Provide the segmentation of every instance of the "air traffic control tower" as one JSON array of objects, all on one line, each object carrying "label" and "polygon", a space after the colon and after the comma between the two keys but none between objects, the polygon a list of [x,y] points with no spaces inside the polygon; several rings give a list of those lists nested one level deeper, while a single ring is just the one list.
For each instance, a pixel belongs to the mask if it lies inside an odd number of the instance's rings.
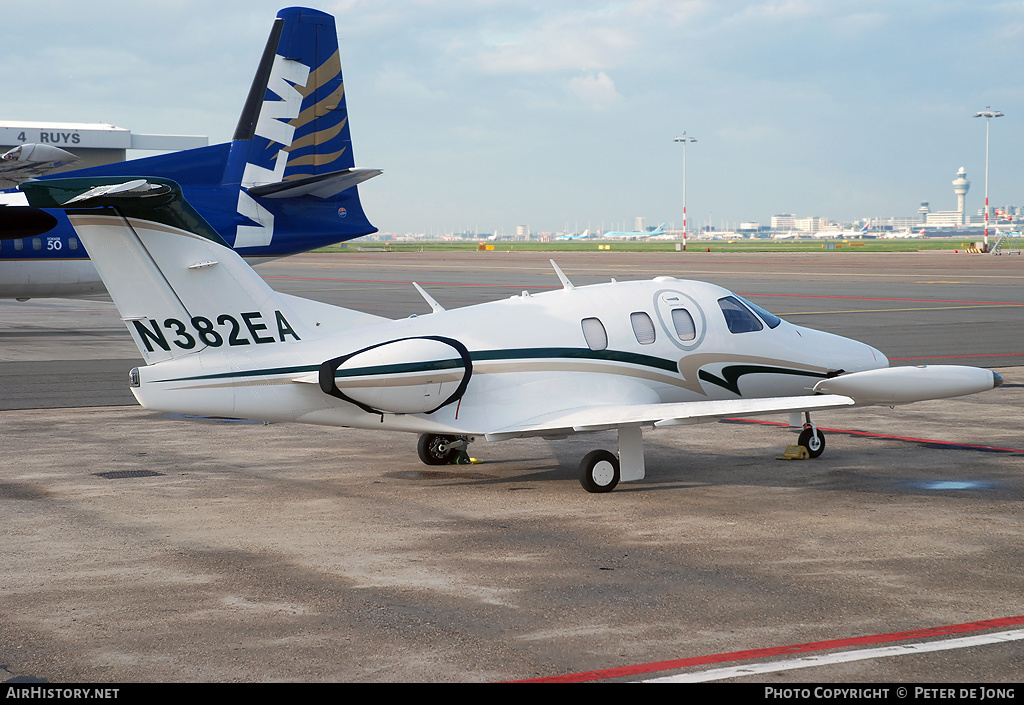
[{"label": "air traffic control tower", "polygon": [[80,160],[49,173],[96,166],[125,160],[127,149],[163,151],[172,151],[207,146],[208,140],[207,136],[182,135],[133,134],[130,130],[103,123],[56,123],[0,121],[0,155],[17,146],[28,144],[50,145],[74,154]]},{"label": "air traffic control tower", "polygon": [[960,225],[964,225],[966,222],[965,216],[966,212],[965,205],[965,199],[970,187],[970,182],[967,180],[965,167],[960,167],[957,173],[957,177],[952,183],[957,199],[957,210],[960,215]]},{"label": "air traffic control tower", "polygon": [[960,167],[952,183],[957,199],[957,211],[943,211],[931,212],[927,202],[923,202],[918,211],[923,218],[925,226],[942,229],[947,228],[955,228],[966,225],[970,225],[970,220],[966,214],[965,199],[970,187],[970,182],[966,177],[966,171],[965,167]]}]

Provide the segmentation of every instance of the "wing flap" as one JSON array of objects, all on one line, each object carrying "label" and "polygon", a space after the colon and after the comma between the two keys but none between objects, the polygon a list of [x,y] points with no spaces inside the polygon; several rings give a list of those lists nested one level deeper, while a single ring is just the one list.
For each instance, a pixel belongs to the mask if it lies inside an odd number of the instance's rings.
[{"label": "wing flap", "polygon": [[714,400],[687,402],[631,405],[608,405],[562,410],[530,419],[520,424],[496,430],[484,436],[490,441],[494,441],[526,436],[607,430],[624,426],[647,425],[660,426],[683,425],[707,422],[739,415],[766,415],[841,408],[854,405],[853,398],[840,395],[814,395],[810,396],[746,399]]}]

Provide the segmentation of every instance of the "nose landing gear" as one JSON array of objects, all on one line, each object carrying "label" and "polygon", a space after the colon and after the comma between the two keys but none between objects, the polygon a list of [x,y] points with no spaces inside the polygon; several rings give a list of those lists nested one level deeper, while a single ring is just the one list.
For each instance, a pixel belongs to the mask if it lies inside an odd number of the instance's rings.
[{"label": "nose landing gear", "polygon": [[817,458],[824,452],[825,446],[825,440],[824,435],[810,420],[809,413],[805,412],[804,416],[805,420],[802,431],[798,439],[798,445],[803,446],[807,449],[809,458]]}]

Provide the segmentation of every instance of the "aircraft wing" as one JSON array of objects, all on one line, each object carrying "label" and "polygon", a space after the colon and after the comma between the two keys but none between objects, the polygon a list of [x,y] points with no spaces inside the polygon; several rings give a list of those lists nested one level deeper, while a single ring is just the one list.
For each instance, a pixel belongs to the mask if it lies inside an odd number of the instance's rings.
[{"label": "aircraft wing", "polygon": [[49,172],[72,163],[79,159],[76,155],[51,145],[37,144],[24,144],[10,150],[0,156],[0,188],[7,188],[18,184],[31,178],[41,176]]},{"label": "aircraft wing", "polygon": [[675,403],[602,405],[563,410],[542,415],[509,427],[498,429],[484,435],[490,442],[518,437],[551,435],[606,430],[623,426],[638,425],[668,426],[702,423],[740,415],[765,415],[840,408],[855,405],[854,399],[844,395],[825,394],[807,396],[746,399],[713,400]]}]

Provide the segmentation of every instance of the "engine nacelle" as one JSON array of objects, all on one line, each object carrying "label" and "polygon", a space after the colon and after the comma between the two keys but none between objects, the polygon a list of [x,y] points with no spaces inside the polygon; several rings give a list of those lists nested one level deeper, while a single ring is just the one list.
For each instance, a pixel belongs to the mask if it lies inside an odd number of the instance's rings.
[{"label": "engine nacelle", "polygon": [[456,340],[438,336],[426,336],[395,340],[375,345],[323,363],[320,368],[320,385],[323,392],[354,404],[371,413],[394,413],[399,414],[430,413],[462,397],[472,373],[472,363],[468,350]]},{"label": "engine nacelle", "polygon": [[13,148],[0,156],[0,160],[46,164],[52,164],[56,167],[66,165],[76,161],[80,158],[73,154],[52,145],[28,143]]},{"label": "engine nacelle", "polygon": [[922,365],[884,368],[841,375],[818,382],[813,389],[816,393],[841,395],[853,398],[857,404],[899,404],[961,396],[991,389],[1004,383],[1002,376],[989,370],[975,367],[947,365]]}]

